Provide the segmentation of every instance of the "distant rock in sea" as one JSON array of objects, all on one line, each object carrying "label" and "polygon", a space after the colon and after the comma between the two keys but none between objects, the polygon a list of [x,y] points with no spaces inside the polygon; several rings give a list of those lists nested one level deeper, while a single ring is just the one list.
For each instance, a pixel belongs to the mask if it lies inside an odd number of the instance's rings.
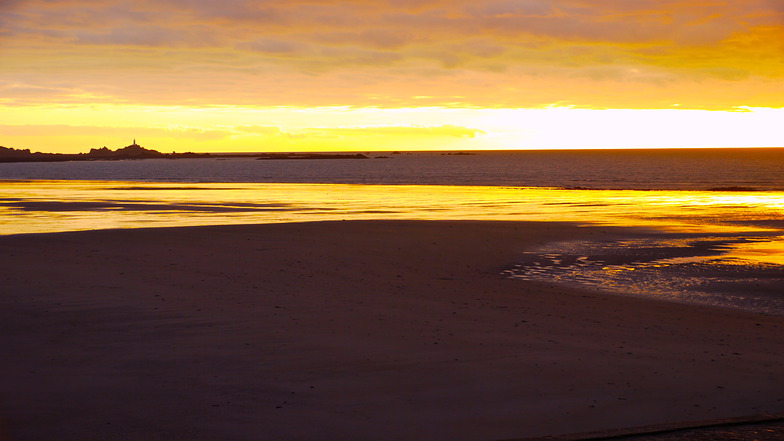
[{"label": "distant rock in sea", "polygon": [[29,149],[17,149],[0,146],[0,158],[8,158],[25,157],[33,155]]},{"label": "distant rock in sea", "polygon": [[73,160],[73,157],[78,155],[45,153],[37,152],[31,152],[30,149],[17,149],[0,146],[0,162],[43,162],[66,161]]},{"label": "distant rock in sea", "polygon": [[28,149],[20,149],[8,148],[0,146],[0,162],[46,162],[69,161],[112,160],[167,159],[196,158],[254,158],[258,160],[343,159],[368,159],[369,157],[361,153],[353,154],[318,153],[265,153],[225,154],[197,153],[190,152],[182,153],[162,153],[156,150],[142,147],[134,140],[133,144],[114,150],[105,147],[97,148],[91,148],[88,153],[68,154],[32,152]]},{"label": "distant rock in sea", "polygon": [[710,191],[729,191],[742,192],[759,191],[759,189],[753,187],[741,186],[722,186],[718,187],[712,187],[707,190]]},{"label": "distant rock in sea", "polygon": [[108,160],[127,160],[165,158],[171,159],[184,158],[213,157],[215,156],[208,153],[172,153],[168,154],[162,153],[156,150],[145,148],[137,144],[135,140],[133,144],[114,150],[105,147],[97,148],[92,148],[88,153],[70,154],[31,152],[30,149],[17,149],[4,147],[0,146],[0,162],[48,162],[71,161]]},{"label": "distant rock in sea", "polygon": [[257,160],[286,160],[323,159],[368,159],[368,156],[361,154],[332,154],[310,153],[267,153],[263,154],[257,155]]},{"label": "distant rock in sea", "polygon": [[87,154],[90,158],[101,159],[129,159],[152,158],[161,158],[166,157],[166,155],[156,150],[146,149],[135,143],[133,144],[113,151],[104,146],[99,149],[92,148]]}]

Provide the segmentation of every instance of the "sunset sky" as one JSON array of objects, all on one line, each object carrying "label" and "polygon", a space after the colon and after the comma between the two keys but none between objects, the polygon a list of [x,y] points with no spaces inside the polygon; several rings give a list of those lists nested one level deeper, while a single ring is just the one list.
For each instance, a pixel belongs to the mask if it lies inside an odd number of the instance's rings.
[{"label": "sunset sky", "polygon": [[135,138],[145,147],[166,151],[259,151],[675,147],[784,146],[784,2],[780,0],[315,0],[255,1],[233,0],[0,0],[0,145],[37,151],[82,152],[94,147],[122,148]]}]

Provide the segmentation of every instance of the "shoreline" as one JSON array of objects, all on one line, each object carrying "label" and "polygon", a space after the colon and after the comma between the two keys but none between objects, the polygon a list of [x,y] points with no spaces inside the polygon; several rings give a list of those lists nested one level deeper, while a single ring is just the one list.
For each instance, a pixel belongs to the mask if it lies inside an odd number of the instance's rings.
[{"label": "shoreline", "polygon": [[116,228],[200,226],[209,225],[280,223],[314,221],[415,219],[425,220],[552,221],[659,228],[679,232],[708,232],[712,234],[783,231],[782,220],[773,215],[780,199],[776,194],[756,194],[751,201],[748,195],[727,192],[719,196],[710,192],[678,191],[649,192],[634,190],[568,190],[551,188],[442,185],[403,185],[220,183],[183,184],[170,182],[150,184],[114,181],[0,181],[0,217],[4,217],[3,234],[19,234]]},{"label": "shoreline", "polygon": [[0,302],[0,338],[7,354],[17,354],[1,364],[0,415],[4,415],[11,439],[215,439],[383,439],[487,440],[520,438],[784,411],[781,342],[784,317],[608,294],[537,282],[506,279],[500,275],[524,250],[556,240],[617,238],[630,229],[543,222],[441,221],[338,221],[330,222],[138,229],[1,236],[4,296]]}]

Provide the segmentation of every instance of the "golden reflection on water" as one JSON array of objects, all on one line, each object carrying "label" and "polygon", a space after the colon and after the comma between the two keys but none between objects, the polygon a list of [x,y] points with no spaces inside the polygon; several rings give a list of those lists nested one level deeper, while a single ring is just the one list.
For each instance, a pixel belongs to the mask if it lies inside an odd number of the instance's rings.
[{"label": "golden reflection on water", "polygon": [[762,241],[758,241],[745,243],[733,246],[725,256],[729,259],[738,260],[744,262],[750,262],[767,264],[784,265],[784,236],[778,236]]},{"label": "golden reflection on water", "polygon": [[754,230],[754,222],[778,222],[784,219],[784,192],[747,193],[682,191],[583,190],[466,186],[366,185],[330,184],[202,183],[195,184],[86,181],[0,181],[0,234],[9,234],[117,228],[155,227],[364,219],[491,220],[527,220],[564,221],[629,226],[645,226],[694,231],[731,231]]}]

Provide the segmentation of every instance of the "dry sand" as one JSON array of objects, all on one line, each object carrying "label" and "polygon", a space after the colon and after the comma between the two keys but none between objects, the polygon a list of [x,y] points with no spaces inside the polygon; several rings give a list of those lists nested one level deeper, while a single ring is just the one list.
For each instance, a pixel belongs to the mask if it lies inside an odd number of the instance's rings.
[{"label": "dry sand", "polygon": [[160,229],[118,230],[0,237],[0,348],[0,409],[11,440],[495,440],[784,411],[783,317],[609,295],[500,277],[500,273],[527,247],[557,239],[607,236],[600,228],[545,223],[437,222],[372,221]]}]

